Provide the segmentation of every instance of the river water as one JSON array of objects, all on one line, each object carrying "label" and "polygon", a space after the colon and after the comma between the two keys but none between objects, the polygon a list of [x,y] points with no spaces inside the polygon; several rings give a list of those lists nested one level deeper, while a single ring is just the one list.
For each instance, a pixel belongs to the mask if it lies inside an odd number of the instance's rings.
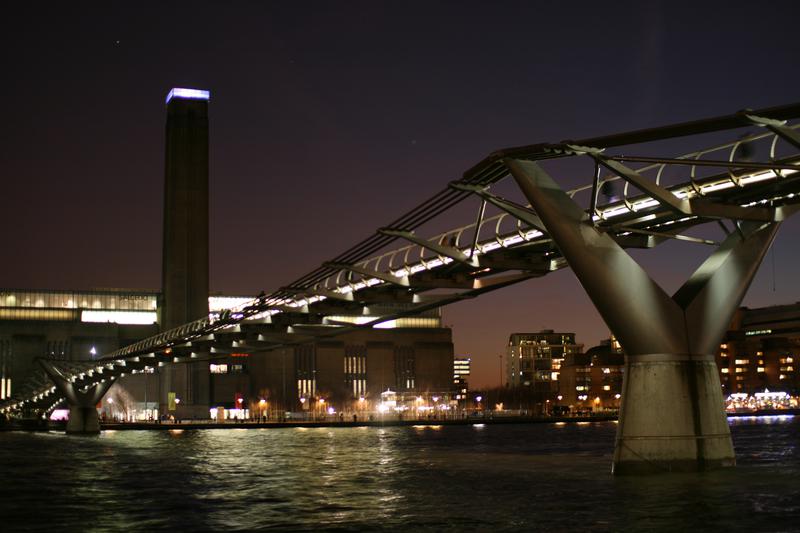
[{"label": "river water", "polygon": [[671,474],[648,477],[614,477],[609,474],[616,423],[533,424],[364,428],[314,428],[145,431],[106,431],[98,437],[70,437],[57,433],[0,432],[0,530],[67,531],[241,530],[440,531],[800,531],[800,417],[733,419],[730,423],[739,462],[737,468],[701,474]]}]

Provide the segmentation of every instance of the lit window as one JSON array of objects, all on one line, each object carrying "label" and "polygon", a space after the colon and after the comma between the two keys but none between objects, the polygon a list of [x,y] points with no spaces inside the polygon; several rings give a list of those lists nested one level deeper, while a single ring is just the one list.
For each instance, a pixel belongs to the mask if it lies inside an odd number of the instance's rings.
[{"label": "lit window", "polygon": [[604,391],[610,391],[610,385],[604,385],[603,388]]},{"label": "lit window", "polygon": [[727,374],[729,373],[729,369],[727,368],[722,368],[720,373]]},{"label": "lit window", "polygon": [[764,373],[765,371],[764,367],[757,367],[757,372],[760,373]]},{"label": "lit window", "polygon": [[749,364],[749,359],[736,359],[735,362],[736,365],[744,365]]}]

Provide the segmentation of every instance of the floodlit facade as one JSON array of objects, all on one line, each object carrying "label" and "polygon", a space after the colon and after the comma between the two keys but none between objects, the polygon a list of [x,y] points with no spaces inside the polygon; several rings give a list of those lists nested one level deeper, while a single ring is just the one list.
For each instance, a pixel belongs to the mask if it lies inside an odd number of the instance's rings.
[{"label": "floodlit facade", "polygon": [[471,358],[468,356],[458,356],[454,358],[453,365],[453,383],[456,393],[456,399],[459,400],[466,399],[469,388],[468,380],[471,370]]},{"label": "floodlit facade", "polygon": [[537,333],[515,333],[510,335],[506,350],[507,383],[509,387],[530,387],[539,392],[547,393],[556,391],[561,366],[564,360],[568,355],[581,353],[584,346],[575,342],[575,333],[562,333],[551,330],[543,330]]},{"label": "floodlit facade", "polygon": [[613,410],[619,409],[621,396],[624,370],[624,356],[618,342],[612,338],[602,342],[599,346],[591,348],[584,353],[573,353],[568,355],[561,366],[557,396],[553,400],[555,405],[561,407],[563,412],[579,412]]},{"label": "floodlit facade", "polygon": [[35,359],[41,357],[61,361],[88,360],[158,332],[157,292],[153,291],[118,289],[83,291],[30,290],[0,289],[0,399],[7,398],[37,370]]},{"label": "floodlit facade", "polygon": [[233,365],[243,361],[243,371],[251,375],[247,388],[236,391],[232,389],[235,378],[229,378],[225,385],[221,379],[212,385],[219,405],[229,407],[237,392],[244,394],[244,403],[250,404],[264,400],[275,410],[293,412],[307,410],[321,399],[338,411],[351,411],[357,408],[375,407],[380,400],[382,393],[390,392],[409,396],[452,391],[453,349],[451,329],[439,327],[429,327],[359,330],[299,346],[282,348],[241,358],[227,357]]},{"label": "floodlit facade", "polygon": [[717,352],[717,363],[724,395],[762,393],[766,390],[787,392],[794,396],[800,393],[800,374],[797,369],[800,355],[800,303],[751,309],[744,307],[737,310],[729,329]]},{"label": "floodlit facade", "polygon": [[[323,399],[340,410],[360,400],[372,403],[386,390],[407,395],[436,393],[444,399],[453,389],[453,348],[451,330],[441,326],[440,309],[433,309],[420,316],[396,320],[388,327],[355,331],[305,345],[252,353],[230,353],[199,364],[208,375],[209,409],[223,408],[233,417],[254,412],[253,405],[263,400],[271,411],[304,409],[302,399]],[[150,291],[116,290],[76,291],[0,290],[0,387],[0,399],[6,399],[37,370],[35,360],[40,357],[62,361],[83,361],[95,358],[159,332],[158,292]],[[165,393],[161,368],[123,377],[112,387],[107,396],[113,401],[103,409],[124,418],[148,418],[166,411],[158,399]],[[252,298],[212,295],[208,300],[209,309],[217,312]],[[193,410],[184,416],[206,416]],[[344,315],[343,319],[355,322],[358,317]],[[179,392],[172,398],[184,400]]]}]

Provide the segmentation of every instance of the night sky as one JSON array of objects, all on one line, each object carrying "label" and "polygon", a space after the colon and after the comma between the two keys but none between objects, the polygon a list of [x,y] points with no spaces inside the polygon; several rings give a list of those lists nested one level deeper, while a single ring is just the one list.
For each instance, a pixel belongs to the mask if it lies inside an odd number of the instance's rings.
[{"label": "night sky", "polygon": [[[172,86],[210,89],[211,290],[250,296],[288,284],[432,195],[492,151],[501,147],[600,135],[798,101],[797,2],[340,2],[236,3],[170,2],[156,8],[117,2],[70,8],[39,4],[27,11],[3,12],[0,176],[2,181],[0,287],[70,289],[103,287],[158,288],[160,284],[165,95]],[[499,359],[510,333],[548,328],[575,332],[588,349],[609,333],[571,272],[566,270],[444,309],[444,322],[453,326],[456,353],[473,355],[475,386],[499,384]],[[744,304],[758,306],[798,301],[796,238],[800,235],[800,219],[785,223]],[[637,255],[669,292],[675,290],[709,251],[687,243],[674,243]],[[472,222],[472,215],[451,220],[454,227]]]}]

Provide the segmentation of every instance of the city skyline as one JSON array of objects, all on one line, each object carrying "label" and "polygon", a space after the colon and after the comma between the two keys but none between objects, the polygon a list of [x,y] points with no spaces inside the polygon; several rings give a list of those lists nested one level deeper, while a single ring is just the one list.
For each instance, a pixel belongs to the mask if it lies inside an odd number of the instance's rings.
[{"label": "city skyline", "polygon": [[[9,202],[0,215],[5,231],[6,249],[14,259],[0,265],[0,286],[18,288],[80,289],[121,286],[156,289],[160,284],[164,96],[171,86],[185,86],[211,90],[211,291],[254,295],[284,286],[436,192],[492,150],[505,146],[601,135],[794,101],[790,23],[773,14],[771,33],[749,40],[709,39],[749,24],[750,7],[703,6],[726,30],[702,27],[665,8],[630,7],[608,16],[603,8],[588,6],[563,28],[543,27],[532,33],[524,15],[560,16],[551,5],[535,9],[515,3],[516,17],[468,4],[456,15],[440,6],[419,7],[426,17],[416,17],[387,6],[354,5],[334,10],[318,5],[309,12],[282,6],[221,10],[217,22],[198,12],[111,9],[111,13],[51,11],[47,16],[23,21],[5,36],[10,74],[18,83],[3,86],[6,148],[2,164]],[[572,273],[566,270],[444,309],[444,323],[453,327],[456,353],[472,356],[474,387],[497,385],[497,359],[512,332],[573,331],[588,349],[609,333]],[[757,307],[800,300],[800,289],[792,283],[792,266],[798,258],[789,243],[800,232],[800,221],[790,220],[782,229],[743,304]],[[657,250],[634,254],[668,290],[675,289],[707,252],[683,243],[670,243]],[[501,23],[509,27],[504,40],[474,42],[472,37],[484,24]],[[751,64],[790,77],[779,83],[734,74]],[[594,16],[603,21],[606,61],[593,56]],[[243,28],[235,32],[222,22],[236,19]],[[372,24],[354,22],[355,14],[364,12]]]}]

